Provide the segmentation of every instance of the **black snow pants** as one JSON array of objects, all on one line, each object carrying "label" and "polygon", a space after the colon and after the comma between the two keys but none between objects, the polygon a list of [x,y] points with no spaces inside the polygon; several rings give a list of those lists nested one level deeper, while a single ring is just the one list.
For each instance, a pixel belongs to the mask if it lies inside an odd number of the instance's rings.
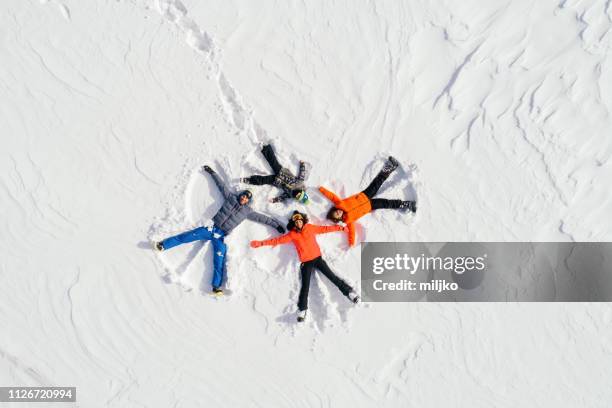
[{"label": "black snow pants", "polygon": [[262,147],[262,153],[267,162],[268,162],[274,173],[273,175],[254,175],[247,178],[246,180],[249,184],[256,185],[272,185],[277,175],[280,171],[282,167],[278,161],[273,149],[271,145],[266,145]]},{"label": "black snow pants", "polygon": [[386,172],[380,171],[377,175],[371,182],[362,192],[370,199],[372,210],[381,209],[398,209],[402,203],[402,200],[394,199],[374,198],[374,197],[391,173],[392,172]]},{"label": "black snow pants", "polygon": [[324,261],[321,256],[310,261],[305,262],[301,264],[300,273],[301,271],[301,286],[298,303],[298,308],[300,311],[308,309],[308,295],[311,276],[314,269],[318,269],[322,273],[346,296],[352,291],[352,288],[343,280],[333,273],[325,261]]}]

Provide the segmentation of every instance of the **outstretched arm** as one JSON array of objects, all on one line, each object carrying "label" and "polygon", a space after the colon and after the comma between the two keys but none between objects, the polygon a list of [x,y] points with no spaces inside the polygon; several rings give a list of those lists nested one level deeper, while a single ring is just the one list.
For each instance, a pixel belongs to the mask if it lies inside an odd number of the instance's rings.
[{"label": "outstretched arm", "polygon": [[290,194],[286,193],[284,193],[272,199],[271,200],[272,203],[284,202],[286,200],[291,197]]},{"label": "outstretched arm", "polygon": [[289,233],[286,234],[281,236],[260,241],[256,240],[251,241],[250,246],[254,248],[256,248],[262,246],[275,246],[291,242],[291,238]]},{"label": "outstretched arm", "polygon": [[308,170],[306,162],[302,161],[300,161],[299,166],[299,170],[298,175],[297,177],[299,181],[304,182],[308,175]]},{"label": "outstretched arm", "polygon": [[212,177],[214,182],[221,193],[226,199],[233,195],[233,193],[229,188],[221,179],[217,173],[211,168],[209,166],[205,165],[204,167],[203,165],[203,170],[208,173]]},{"label": "outstretched arm", "polygon": [[281,224],[276,220],[263,214],[253,211],[252,211],[246,216],[249,220],[253,221],[276,228],[281,233],[285,231]]},{"label": "outstretched arm", "polygon": [[355,231],[356,233],[355,224],[353,223],[348,223],[347,226],[347,230],[349,247],[352,247],[355,243]]},{"label": "outstretched arm", "polygon": [[345,227],[340,225],[327,226],[321,225],[312,225],[313,229],[316,234],[323,234],[333,232],[341,231],[345,230]]},{"label": "outstretched arm", "polygon": [[323,187],[322,185],[319,189],[319,190],[322,194],[336,205],[338,205],[341,201],[341,200],[337,195]]}]

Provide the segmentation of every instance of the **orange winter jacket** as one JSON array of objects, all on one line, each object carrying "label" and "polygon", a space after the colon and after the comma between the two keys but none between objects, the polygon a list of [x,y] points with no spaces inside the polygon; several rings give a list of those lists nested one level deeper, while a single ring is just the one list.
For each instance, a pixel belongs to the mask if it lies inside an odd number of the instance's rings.
[{"label": "orange winter jacket", "polygon": [[318,190],[333,203],[336,208],[340,209],[344,212],[343,217],[343,222],[347,223],[348,231],[348,237],[349,245],[353,246],[355,242],[355,226],[354,224],[358,219],[372,211],[371,201],[370,200],[365,193],[361,192],[348,197],[344,199],[340,199],[337,195],[321,186]]},{"label": "orange winter jacket", "polygon": [[257,247],[266,245],[269,246],[274,246],[291,242],[293,243],[298,254],[298,256],[301,262],[307,262],[321,256],[320,248],[316,240],[316,235],[324,233],[339,231],[345,229],[341,226],[325,226],[306,224],[300,232],[293,230],[282,236],[261,241],[251,241],[251,247]]}]

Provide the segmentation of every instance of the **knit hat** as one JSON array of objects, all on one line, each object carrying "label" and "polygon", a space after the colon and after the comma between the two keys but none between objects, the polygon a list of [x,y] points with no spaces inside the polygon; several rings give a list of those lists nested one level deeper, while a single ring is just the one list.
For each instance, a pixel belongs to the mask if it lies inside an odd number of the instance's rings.
[{"label": "knit hat", "polygon": [[294,196],[294,198],[298,201],[303,204],[309,204],[309,197],[306,192],[305,190],[297,190],[297,192]]},{"label": "knit hat", "polygon": [[305,204],[310,204],[310,199],[308,198],[308,194],[306,194],[306,191],[302,191],[295,197],[300,203]]},{"label": "knit hat", "polygon": [[239,192],[237,196],[239,202],[241,200],[239,199],[243,196],[247,197],[248,201],[248,202],[243,205],[249,205],[249,204],[252,200],[252,196],[253,196],[252,192],[249,190],[244,190],[240,192]]}]

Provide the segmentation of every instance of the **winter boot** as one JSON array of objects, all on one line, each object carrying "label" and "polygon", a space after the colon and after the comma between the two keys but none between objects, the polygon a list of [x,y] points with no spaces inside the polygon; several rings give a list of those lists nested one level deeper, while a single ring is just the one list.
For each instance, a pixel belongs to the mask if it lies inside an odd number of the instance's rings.
[{"label": "winter boot", "polygon": [[163,243],[163,242],[159,241],[161,242],[154,242],[153,245],[155,249],[155,250],[160,251],[160,252],[164,250]]},{"label": "winter boot", "polygon": [[305,321],[307,316],[307,310],[299,310],[297,316],[297,322],[301,322],[300,323]]},{"label": "winter boot", "polygon": [[391,173],[399,166],[399,162],[392,156],[389,156],[381,172],[386,174],[390,174]]},{"label": "winter boot", "polygon": [[212,291],[213,295],[218,296],[218,297],[223,296],[223,290],[221,288],[217,287],[213,287]]},{"label": "winter boot", "polygon": [[413,213],[416,213],[417,208],[416,206],[416,202],[414,201],[403,201],[400,205],[400,207],[399,208],[404,210],[408,209],[409,210]]},{"label": "winter boot", "polygon": [[352,303],[356,304],[360,302],[360,297],[355,291],[351,291],[347,296],[347,297]]}]

